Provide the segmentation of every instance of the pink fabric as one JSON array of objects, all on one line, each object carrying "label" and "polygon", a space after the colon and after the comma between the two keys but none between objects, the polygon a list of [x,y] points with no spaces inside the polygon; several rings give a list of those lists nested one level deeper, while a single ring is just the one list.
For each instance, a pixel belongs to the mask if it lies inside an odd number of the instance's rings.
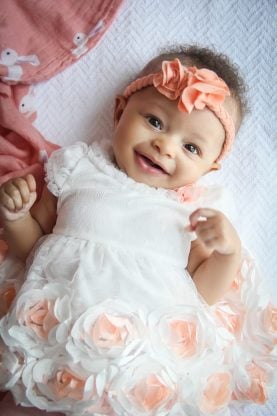
[{"label": "pink fabric", "polygon": [[39,185],[41,185],[43,173],[42,166],[45,157],[50,154],[58,146],[45,140],[37,130],[31,124],[35,118],[35,111],[30,105],[30,90],[24,85],[35,83],[49,78],[76,61],[97,43],[110,25],[123,0],[81,0],[77,2],[73,0],[46,0],[39,2],[32,0],[25,2],[18,0],[1,0],[0,21],[5,22],[0,27],[0,184],[13,177],[31,172],[36,176]]},{"label": "pink fabric", "polygon": [[0,76],[3,81],[13,83],[18,81],[30,84],[48,79],[76,61],[97,43],[110,25],[123,0],[58,0],[45,0],[41,1],[33,0],[24,1],[20,0],[1,0],[1,21],[6,23],[0,25]]},{"label": "pink fabric", "polygon": [[95,46],[112,22],[123,0],[59,0],[46,0],[42,1],[32,0],[25,1],[17,0],[1,0],[0,24],[0,185],[11,178],[33,173],[36,178],[38,186],[38,195],[40,195],[43,183],[43,162],[58,146],[45,139],[32,124],[36,116],[35,110],[32,104],[32,84],[48,79],[75,62],[87,52]]}]

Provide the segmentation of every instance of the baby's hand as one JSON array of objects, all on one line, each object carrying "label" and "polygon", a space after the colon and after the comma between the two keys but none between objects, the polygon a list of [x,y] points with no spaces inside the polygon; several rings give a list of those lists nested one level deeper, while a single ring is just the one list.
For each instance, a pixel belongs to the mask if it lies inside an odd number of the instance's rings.
[{"label": "baby's hand", "polygon": [[240,248],[240,240],[236,231],[230,222],[224,214],[213,209],[205,208],[199,208],[190,215],[190,231],[195,231],[198,238],[204,245],[208,249],[219,253],[225,255],[235,254]]},{"label": "baby's hand", "polygon": [[34,176],[29,174],[25,177],[12,179],[3,184],[0,188],[0,215],[3,221],[15,221],[24,218],[34,203],[37,197],[36,188],[36,184]]}]

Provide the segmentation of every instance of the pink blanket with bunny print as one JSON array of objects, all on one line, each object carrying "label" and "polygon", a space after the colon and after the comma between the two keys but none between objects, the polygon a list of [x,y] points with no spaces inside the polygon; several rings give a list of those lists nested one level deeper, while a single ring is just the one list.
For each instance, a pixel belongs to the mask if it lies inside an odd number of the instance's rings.
[{"label": "pink blanket with bunny print", "polygon": [[[59,146],[45,139],[32,124],[36,117],[36,112],[33,102],[33,84],[48,79],[75,62],[96,45],[112,22],[123,0],[61,0],[45,0],[39,2],[35,0],[2,0],[0,15],[0,185],[9,179],[31,173],[35,176],[38,188],[38,195],[40,195],[44,180],[43,164],[51,152]],[[6,243],[0,239],[0,261],[4,259],[7,248]]]},{"label": "pink blanket with bunny print", "polygon": [[32,98],[32,84],[48,79],[75,62],[97,44],[112,22],[121,4],[122,0],[61,0],[46,0],[39,2],[35,0],[2,0],[0,16],[0,184],[11,178],[33,172],[41,189],[43,178],[43,162],[57,146],[44,138],[35,128],[32,124],[36,116]]}]

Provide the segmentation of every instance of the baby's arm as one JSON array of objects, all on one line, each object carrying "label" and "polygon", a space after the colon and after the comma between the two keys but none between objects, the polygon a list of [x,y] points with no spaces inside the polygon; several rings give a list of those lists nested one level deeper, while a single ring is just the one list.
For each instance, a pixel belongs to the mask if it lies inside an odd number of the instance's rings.
[{"label": "baby's arm", "polygon": [[56,220],[56,199],[45,186],[41,198],[37,204],[33,206],[36,200],[36,183],[33,175],[27,175],[26,177],[13,179],[3,184],[0,189],[0,213],[4,231],[4,236],[8,243],[10,251],[22,260],[26,259],[32,248],[39,238],[43,235],[51,232]]},{"label": "baby's arm", "polygon": [[[223,213],[212,209],[205,208],[197,210],[190,215],[190,228],[196,232],[197,238],[192,244],[188,262],[188,270],[191,275],[198,290],[205,300],[210,304],[216,303],[228,290],[238,270],[241,257],[241,245],[240,240],[236,231],[230,222]],[[205,221],[199,221],[199,217],[205,217]]]}]

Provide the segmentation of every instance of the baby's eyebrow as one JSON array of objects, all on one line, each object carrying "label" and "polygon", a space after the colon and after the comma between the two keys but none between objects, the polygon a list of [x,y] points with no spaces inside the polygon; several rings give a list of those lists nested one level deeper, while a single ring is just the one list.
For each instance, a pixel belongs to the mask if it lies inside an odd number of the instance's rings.
[{"label": "baby's eyebrow", "polygon": [[199,134],[192,134],[188,136],[188,140],[193,141],[199,141],[205,144],[206,142],[208,145],[209,141],[209,138],[201,135]]}]

